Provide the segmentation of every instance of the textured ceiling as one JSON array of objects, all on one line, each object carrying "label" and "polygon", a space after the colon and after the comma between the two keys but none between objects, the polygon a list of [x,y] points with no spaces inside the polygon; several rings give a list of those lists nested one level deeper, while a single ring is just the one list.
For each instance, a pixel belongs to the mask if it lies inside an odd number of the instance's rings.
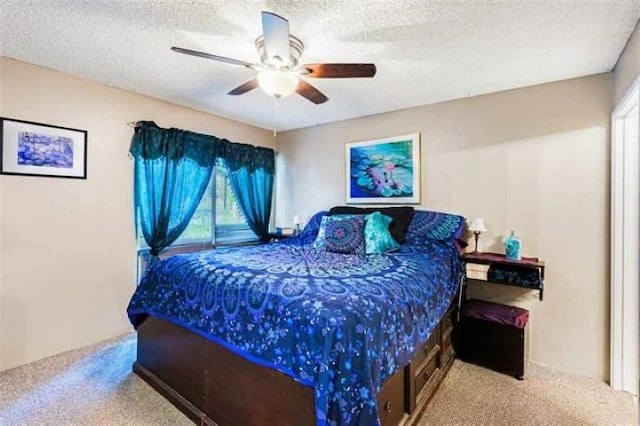
[{"label": "textured ceiling", "polygon": [[374,79],[337,80],[315,79],[309,81],[329,96],[329,102],[315,106],[296,94],[280,101],[277,116],[279,130],[291,129],[508,89],[609,71],[613,68],[640,15],[640,0],[527,0],[511,1],[457,0],[392,0],[242,1],[238,0],[202,1],[110,1],[0,0],[0,55],[64,72],[272,130],[276,115],[273,100],[258,89],[236,98],[225,93],[256,75],[253,70],[173,53],[169,48],[174,45],[258,63],[253,42],[261,32],[261,10],[272,11],[289,19],[291,32],[305,43],[302,63],[331,62],[374,62],[379,70]]}]

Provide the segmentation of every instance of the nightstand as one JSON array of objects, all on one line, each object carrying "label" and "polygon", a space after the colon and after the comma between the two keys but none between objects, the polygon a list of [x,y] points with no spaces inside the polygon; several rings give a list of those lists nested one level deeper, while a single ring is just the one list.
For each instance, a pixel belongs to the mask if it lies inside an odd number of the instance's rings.
[{"label": "nightstand", "polygon": [[508,260],[504,254],[490,253],[463,253],[462,258],[466,280],[471,279],[497,284],[517,287],[539,291],[539,300],[543,301],[544,287],[545,263],[537,258],[522,258],[520,261]]},{"label": "nightstand", "polygon": [[278,241],[283,240],[290,237],[291,237],[295,236],[291,234],[283,234],[273,233],[269,233],[268,235],[270,239],[270,241]]}]

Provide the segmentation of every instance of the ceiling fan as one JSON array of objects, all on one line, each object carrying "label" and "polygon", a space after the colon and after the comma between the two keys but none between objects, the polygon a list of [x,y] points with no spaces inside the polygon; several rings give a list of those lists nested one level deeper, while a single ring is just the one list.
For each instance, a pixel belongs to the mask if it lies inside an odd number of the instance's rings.
[{"label": "ceiling fan", "polygon": [[288,20],[270,12],[262,12],[262,20],[263,34],[256,39],[255,45],[260,57],[261,64],[255,64],[203,52],[176,47],[170,48],[176,52],[245,67],[258,71],[257,77],[240,85],[227,94],[232,95],[241,95],[250,91],[259,86],[268,94],[278,99],[288,96],[294,92],[299,94],[315,104],[321,104],[327,101],[327,97],[315,87],[302,78],[366,78],[373,77],[377,71],[375,65],[370,63],[336,63],[314,64],[299,64],[299,60],[304,50],[304,46],[301,40],[290,34]]}]

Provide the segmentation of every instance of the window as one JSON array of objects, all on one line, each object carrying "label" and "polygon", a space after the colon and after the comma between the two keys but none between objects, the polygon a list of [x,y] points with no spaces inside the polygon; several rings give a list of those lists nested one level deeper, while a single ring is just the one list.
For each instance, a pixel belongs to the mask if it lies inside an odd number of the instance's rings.
[{"label": "window", "polygon": [[[218,245],[243,243],[257,241],[257,237],[247,224],[239,208],[229,183],[226,170],[220,161],[218,161],[202,199],[187,228],[171,246],[178,246],[214,243]],[[141,232],[138,236],[139,247],[147,247]]]},{"label": "window", "polygon": [[229,183],[226,169],[218,162],[215,172],[215,230],[214,241],[218,244],[227,244],[257,241],[258,239],[256,235],[249,227],[239,208],[236,200]]}]

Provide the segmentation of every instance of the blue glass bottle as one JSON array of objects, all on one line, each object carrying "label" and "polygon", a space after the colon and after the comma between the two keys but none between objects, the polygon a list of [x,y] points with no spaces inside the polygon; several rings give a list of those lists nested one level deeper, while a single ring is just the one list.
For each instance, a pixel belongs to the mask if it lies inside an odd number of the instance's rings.
[{"label": "blue glass bottle", "polygon": [[509,235],[504,242],[506,257],[509,260],[514,260],[518,261],[521,260],[521,256],[522,248],[521,240],[515,235],[515,231],[513,229]]}]

